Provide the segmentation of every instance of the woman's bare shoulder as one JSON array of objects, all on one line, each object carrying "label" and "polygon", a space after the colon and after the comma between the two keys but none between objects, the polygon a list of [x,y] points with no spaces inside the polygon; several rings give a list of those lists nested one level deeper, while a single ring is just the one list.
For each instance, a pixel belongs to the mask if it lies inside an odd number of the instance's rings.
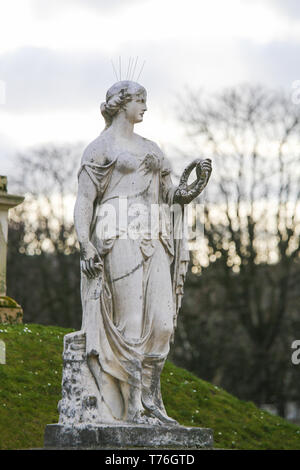
[{"label": "woman's bare shoulder", "polygon": [[145,146],[147,152],[151,153],[151,152],[156,154],[159,157],[163,158],[164,156],[164,155],[158,144],[151,140],[136,134],[136,136],[142,145]]},{"label": "woman's bare shoulder", "polygon": [[105,136],[101,135],[88,144],[83,153],[82,160],[81,164],[89,163],[101,165],[105,165],[110,161],[108,153],[108,148]]}]

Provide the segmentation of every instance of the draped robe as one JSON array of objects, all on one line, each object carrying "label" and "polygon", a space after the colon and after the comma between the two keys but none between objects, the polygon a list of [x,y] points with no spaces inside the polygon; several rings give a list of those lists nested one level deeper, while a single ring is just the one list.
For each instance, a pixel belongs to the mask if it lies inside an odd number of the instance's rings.
[{"label": "draped robe", "polygon": [[[105,165],[101,165],[87,161],[82,163],[79,174],[83,171],[87,173],[97,189],[97,197],[94,203],[93,219],[90,228],[90,238],[104,262],[104,269],[98,277],[90,279],[82,273],[81,280],[81,294],[83,311],[82,330],[86,336],[86,354],[97,356],[102,370],[107,375],[136,387],[140,387],[140,377],[138,371],[146,357],[154,357],[164,360],[167,356],[183,294],[183,287],[189,260],[189,254],[185,235],[186,221],[186,212],[184,207],[169,213],[168,209],[172,204],[175,190],[170,177],[170,167],[163,154],[159,155],[159,170],[147,170],[144,163],[144,156],[124,153]],[[140,323],[140,335],[133,337],[124,333],[129,326],[124,312],[129,301],[133,304],[132,318]],[[150,210],[153,205],[158,209],[158,225],[154,237],[148,225]],[[136,225],[133,217],[131,227],[136,237],[128,236],[128,214],[140,206],[145,214],[140,213]],[[171,315],[171,330],[169,325],[166,335],[159,338],[160,305],[163,310],[161,326],[168,323]],[[137,287],[126,293],[126,281]],[[127,224],[120,221],[126,215]],[[135,275],[136,282],[129,281]]]}]

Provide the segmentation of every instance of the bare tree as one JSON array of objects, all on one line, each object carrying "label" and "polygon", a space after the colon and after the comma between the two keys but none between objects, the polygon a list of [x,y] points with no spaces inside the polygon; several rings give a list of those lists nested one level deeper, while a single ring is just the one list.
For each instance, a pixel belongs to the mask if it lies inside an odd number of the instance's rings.
[{"label": "bare tree", "polygon": [[[10,250],[8,268],[8,274],[13,280],[9,284],[13,291],[18,284],[19,291],[13,294],[24,306],[24,318],[28,321],[34,321],[42,323],[53,323],[65,326],[78,326],[81,314],[81,308],[79,294],[79,260],[78,249],[73,221],[73,210],[77,182],[76,173],[78,169],[81,150],[80,146],[60,146],[49,145],[37,148],[25,155],[19,155],[17,167],[19,171],[13,185],[14,189],[26,195],[24,203],[15,209],[11,215]],[[28,266],[27,277],[22,279],[22,283],[18,282],[21,273],[20,262]],[[11,244],[14,240],[18,251],[14,251]],[[27,285],[27,279],[31,279],[31,286]]]},{"label": "bare tree", "polygon": [[207,249],[200,262],[198,253],[193,253],[194,271],[202,271],[202,278],[211,281],[210,289],[216,291],[220,298],[222,313],[231,319],[232,312],[248,338],[252,364],[243,364],[239,367],[248,368],[249,395],[245,397],[254,399],[260,404],[269,399],[273,392],[276,371],[272,365],[275,358],[279,367],[278,351],[285,351],[285,361],[281,361],[280,375],[282,379],[277,396],[284,397],[288,389],[287,372],[289,368],[290,340],[286,320],[291,317],[291,302],[300,302],[300,295],[297,289],[300,278],[299,256],[300,252],[299,236],[300,230],[300,152],[299,148],[300,108],[292,103],[289,96],[258,86],[243,86],[229,89],[205,98],[202,92],[189,91],[181,100],[181,122],[185,125],[189,138],[193,145],[193,155],[213,159],[213,172],[204,209],[205,213],[205,237]]}]

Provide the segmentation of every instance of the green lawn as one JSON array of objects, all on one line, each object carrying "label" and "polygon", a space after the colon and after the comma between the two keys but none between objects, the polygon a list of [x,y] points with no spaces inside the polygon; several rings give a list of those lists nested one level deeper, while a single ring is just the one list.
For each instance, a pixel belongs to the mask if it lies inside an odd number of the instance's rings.
[{"label": "green lawn", "polygon": [[[0,449],[23,449],[43,447],[43,437],[45,424],[58,422],[57,404],[61,396],[61,383],[63,336],[72,330],[56,327],[29,324],[25,325],[0,325],[0,339],[6,342],[7,365],[0,365]],[[183,425],[190,426],[211,427],[214,431],[215,447],[226,449],[300,449],[300,428],[282,419],[260,410],[253,403],[241,401],[219,388],[198,378],[192,374],[167,362],[162,377],[162,390],[167,412]]]}]

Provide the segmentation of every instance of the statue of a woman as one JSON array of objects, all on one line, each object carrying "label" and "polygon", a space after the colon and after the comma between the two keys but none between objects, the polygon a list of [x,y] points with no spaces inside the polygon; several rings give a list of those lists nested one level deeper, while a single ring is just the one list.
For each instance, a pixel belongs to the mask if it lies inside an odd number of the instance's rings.
[{"label": "statue of a woman", "polygon": [[[172,418],[168,417],[161,398],[160,377],[168,352],[178,310],[180,306],[189,254],[183,237],[175,237],[175,226],[181,226],[185,206],[205,188],[211,173],[211,160],[196,160],[186,168],[177,188],[171,182],[169,162],[155,143],[140,136],[134,132],[134,125],[142,121],[146,109],[146,91],[140,84],[130,81],[119,81],[108,90],[105,103],[100,106],[106,123],[105,129],[84,151],[79,174],[78,194],[74,211],[75,224],[81,251],[81,291],[83,311],[82,331],[85,335],[85,351],[89,369],[97,387],[103,408],[103,422],[117,422],[178,424]],[[174,204],[180,205],[180,211],[170,217],[166,209]],[[189,186],[187,181],[192,168],[196,168],[197,180]],[[158,214],[156,233],[153,229],[153,213]]]}]

